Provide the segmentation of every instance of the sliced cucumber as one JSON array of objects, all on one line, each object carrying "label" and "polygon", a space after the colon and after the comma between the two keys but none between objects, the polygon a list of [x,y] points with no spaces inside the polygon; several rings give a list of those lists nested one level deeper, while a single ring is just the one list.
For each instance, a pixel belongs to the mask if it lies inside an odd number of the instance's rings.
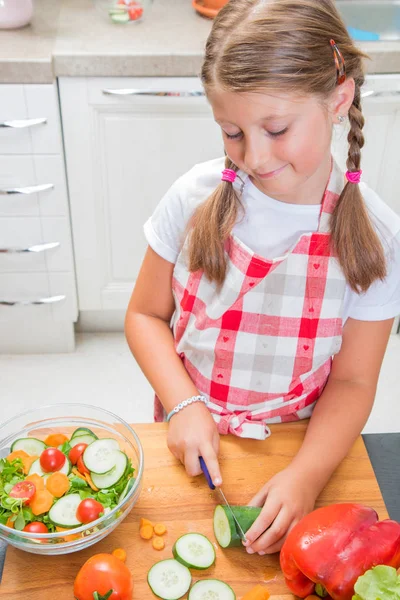
[{"label": "sliced cucumber", "polygon": [[91,477],[94,485],[100,489],[110,488],[118,482],[124,474],[128,463],[128,459],[126,454],[118,450],[114,450],[114,466],[111,470],[104,474],[99,474],[92,472],[90,472]]},{"label": "sliced cucumber", "polygon": [[190,533],[182,536],[175,542],[172,551],[175,558],[177,560],[189,568],[200,569],[208,569],[215,561],[215,551],[213,545],[204,535],[196,533]]},{"label": "sliced cucumber", "polygon": [[39,456],[46,448],[46,444],[42,441],[35,438],[20,438],[13,443],[11,447],[11,451],[21,450],[25,451],[28,455],[33,456]]},{"label": "sliced cucumber", "polygon": [[124,499],[134,485],[136,479],[133,477],[131,477],[128,481],[124,489],[120,495],[119,499],[119,503]]},{"label": "sliced cucumber", "polygon": [[152,592],[157,596],[163,600],[177,600],[186,594],[189,589],[191,582],[191,575],[189,569],[174,559],[167,559],[158,562],[149,570],[147,579]]},{"label": "sliced cucumber", "polygon": [[201,580],[195,583],[191,589],[189,595],[188,600],[205,600],[209,599],[218,600],[236,600],[236,596],[232,588],[224,582],[216,579],[210,579],[206,580]]},{"label": "sliced cucumber", "polygon": [[96,439],[97,439],[97,437],[95,433],[91,430],[89,428],[81,427],[72,432],[71,439],[78,436],[86,435],[90,435]]},{"label": "sliced cucumber", "polygon": [[[235,521],[226,506],[218,505],[215,509],[213,523],[214,533],[218,543],[223,548],[238,546],[242,544],[240,537],[237,531]],[[261,511],[261,507],[243,506],[231,506],[232,510],[242,529],[246,533],[258,517]]]},{"label": "sliced cucumber", "polygon": [[125,23],[129,22],[130,18],[128,13],[123,13],[119,14],[111,14],[110,16],[112,20],[113,21],[117,23]]},{"label": "sliced cucumber", "polygon": [[84,443],[88,445],[92,444],[92,443],[98,439],[98,438],[90,434],[84,434],[71,438],[71,439],[69,443],[71,447],[71,448],[80,443]]},{"label": "sliced cucumber", "polygon": [[98,474],[104,474],[110,471],[115,466],[116,462],[115,451],[119,451],[119,443],[114,439],[105,438],[96,440],[86,448],[83,454],[83,461],[86,467],[92,472]]},{"label": "sliced cucumber", "polygon": [[52,506],[48,514],[50,521],[54,524],[61,527],[70,528],[79,526],[81,523],[76,516],[77,508],[81,501],[80,494],[71,494],[62,497]]},{"label": "sliced cucumber", "polygon": [[[29,471],[29,475],[36,474],[40,475],[41,477],[45,477],[45,478],[52,474],[50,473],[52,472],[45,472],[41,467],[40,462],[40,458],[35,461],[32,464]],[[71,463],[67,456],[66,459],[62,467],[58,471],[67,475],[71,472]]]}]

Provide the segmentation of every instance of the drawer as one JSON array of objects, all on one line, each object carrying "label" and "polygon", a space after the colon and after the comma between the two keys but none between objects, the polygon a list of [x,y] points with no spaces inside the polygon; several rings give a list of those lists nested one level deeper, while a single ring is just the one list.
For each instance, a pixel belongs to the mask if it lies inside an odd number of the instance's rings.
[{"label": "drawer", "polygon": [[[68,216],[68,203],[63,158],[59,155],[1,155],[0,160],[0,216],[37,216],[41,215],[52,216]],[[35,187],[42,190],[35,192]]]},{"label": "drawer", "polygon": [[[62,153],[57,89],[54,85],[17,85],[5,85],[0,85],[0,124],[4,125],[0,127],[0,154],[57,154]],[[33,124],[32,120],[44,120],[44,123]]]},{"label": "drawer", "polygon": [[[36,217],[11,217],[0,219],[0,272],[5,273],[20,272],[73,271],[73,259],[69,220],[65,217],[45,217],[41,219]],[[35,247],[54,242],[57,246],[45,249]],[[15,250],[25,250],[34,247],[36,251],[27,251],[19,252]]]},{"label": "drawer", "polygon": [[66,320],[74,322],[77,318],[77,307],[74,278],[72,273],[47,274],[43,273],[0,273],[0,329],[2,323],[12,320],[17,316],[28,320],[45,315],[50,316],[55,321]]}]

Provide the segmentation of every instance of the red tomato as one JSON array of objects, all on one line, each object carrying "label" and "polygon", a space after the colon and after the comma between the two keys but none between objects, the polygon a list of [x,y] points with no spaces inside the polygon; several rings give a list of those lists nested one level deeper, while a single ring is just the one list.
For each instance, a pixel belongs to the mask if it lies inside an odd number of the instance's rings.
[{"label": "red tomato", "polygon": [[40,465],[44,472],[54,472],[60,470],[63,466],[67,457],[57,448],[50,447],[45,449],[40,456]]},{"label": "red tomato", "polygon": [[23,531],[33,533],[38,533],[40,534],[45,533],[49,533],[49,531],[47,527],[44,523],[40,522],[32,522],[28,524],[23,528]]},{"label": "red tomato", "polygon": [[31,501],[36,492],[36,487],[33,482],[27,481],[21,481],[14,485],[9,494],[10,497],[14,498],[25,499],[24,505],[28,505]]},{"label": "red tomato", "polygon": [[83,443],[78,443],[80,444],[76,444],[73,448],[72,447],[69,453],[69,460],[71,461],[72,465],[76,465],[77,462],[80,457],[81,456],[88,445],[89,444]]},{"label": "red tomato", "polygon": [[86,473],[90,473],[90,472],[84,464],[82,456],[80,456],[77,462],[78,471],[83,475]]},{"label": "red tomato", "polygon": [[77,519],[82,523],[86,524],[93,521],[97,519],[104,510],[104,508],[102,504],[92,498],[87,498],[82,500],[78,506],[76,514]]},{"label": "red tomato", "polygon": [[131,20],[135,20],[139,19],[142,15],[143,13],[143,9],[142,7],[137,5],[138,6],[132,6],[128,11],[129,16]]},{"label": "red tomato", "polygon": [[103,553],[95,555],[86,561],[78,573],[74,583],[73,595],[78,600],[93,600],[96,592],[100,596],[106,596],[108,592],[113,591],[107,600],[132,600],[133,588],[133,583],[132,576],[128,568],[121,560],[110,554]]}]

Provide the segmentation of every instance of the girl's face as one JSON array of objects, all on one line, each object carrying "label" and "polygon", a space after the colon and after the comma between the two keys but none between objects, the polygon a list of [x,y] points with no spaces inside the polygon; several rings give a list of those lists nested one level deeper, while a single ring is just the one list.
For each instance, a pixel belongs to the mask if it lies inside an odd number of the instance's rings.
[{"label": "girl's face", "polygon": [[235,165],[248,174],[256,187],[269,196],[284,202],[303,204],[320,204],[329,175],[331,166],[331,142],[333,118],[329,117],[329,110],[314,96],[299,97],[287,94],[241,93],[214,90],[209,96],[215,119],[221,128],[226,152]]}]

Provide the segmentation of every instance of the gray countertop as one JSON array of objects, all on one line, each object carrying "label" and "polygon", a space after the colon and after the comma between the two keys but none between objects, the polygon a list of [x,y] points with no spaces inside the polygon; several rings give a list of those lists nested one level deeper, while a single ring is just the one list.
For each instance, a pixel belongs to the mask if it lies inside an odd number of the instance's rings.
[{"label": "gray countertop", "polygon": [[[144,22],[125,25],[115,25],[94,7],[92,0],[36,0],[34,17],[30,25],[18,30],[0,30],[0,83],[49,83],[59,76],[195,76],[199,73],[205,42],[211,27],[211,21],[197,14],[193,8],[190,0],[155,0],[151,10]],[[360,42],[361,48],[370,55],[371,59],[366,65],[368,73],[400,73],[400,42]]]},{"label": "gray countertop", "polygon": [[[386,434],[364,434],[363,437],[382,495],[384,499],[389,516],[396,521],[400,521],[400,494],[398,494],[400,478],[400,461],[398,460],[400,449],[400,433],[388,433]],[[6,544],[0,540],[0,581],[3,568],[6,549]]]}]

